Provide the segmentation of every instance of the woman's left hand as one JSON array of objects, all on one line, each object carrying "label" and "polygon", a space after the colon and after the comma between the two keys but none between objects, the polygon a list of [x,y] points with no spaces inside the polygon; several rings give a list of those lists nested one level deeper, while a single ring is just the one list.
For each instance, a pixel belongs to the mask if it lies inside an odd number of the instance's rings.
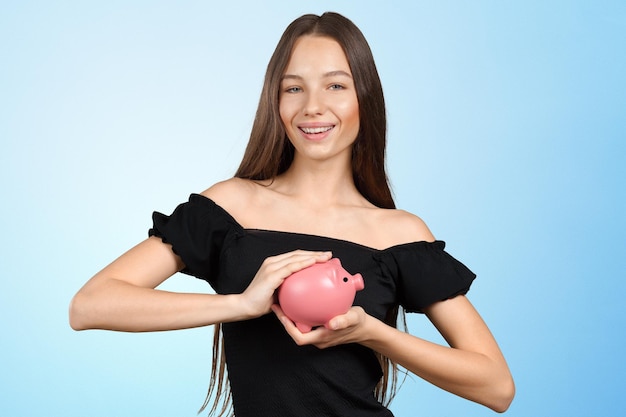
[{"label": "woman's left hand", "polygon": [[364,340],[366,333],[364,329],[366,323],[370,317],[361,307],[356,306],[352,307],[347,313],[332,318],[325,326],[321,326],[303,334],[288,317],[287,317],[278,304],[273,304],[272,309],[297,345],[313,345],[321,349],[327,348],[333,346],[350,343],[358,343]]}]

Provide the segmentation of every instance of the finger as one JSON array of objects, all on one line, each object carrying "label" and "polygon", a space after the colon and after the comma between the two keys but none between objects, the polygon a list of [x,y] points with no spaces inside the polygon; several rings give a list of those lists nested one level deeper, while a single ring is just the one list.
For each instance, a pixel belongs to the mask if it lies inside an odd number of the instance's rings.
[{"label": "finger", "polygon": [[345,321],[338,317],[335,317],[330,320],[324,325],[327,329],[334,330],[338,330],[344,328],[345,328]]},{"label": "finger", "polygon": [[282,309],[279,304],[276,303],[271,306],[271,309],[275,314],[278,318],[282,320],[283,317],[286,317]]},{"label": "finger", "polygon": [[[294,323],[283,311],[278,304],[273,304],[271,307],[272,310],[283,325],[289,334],[293,336],[294,335],[302,334],[297,328]],[[292,330],[295,331],[292,335]]]},{"label": "finger", "polygon": [[286,315],[278,304],[273,304],[271,307],[272,310],[281,322],[287,332],[298,345],[307,344],[306,340],[307,336],[311,334],[314,330],[308,333],[303,333],[298,329],[293,321]]},{"label": "finger", "polygon": [[276,272],[280,273],[281,277],[285,278],[291,274],[319,262],[323,262],[329,260],[332,255],[330,252],[305,252],[301,253],[293,253],[286,257],[275,258],[273,259],[268,258],[266,266],[269,272]]},{"label": "finger", "polygon": [[283,325],[285,329],[297,345],[301,346],[306,345],[313,345],[318,348],[322,349],[335,345],[332,342],[332,336],[331,331],[323,327],[319,327],[306,333],[302,333],[289,318],[285,315],[280,306],[275,304],[271,307],[273,312],[275,313]]},{"label": "finger", "polygon": [[294,325],[291,321],[286,315],[278,303],[274,303],[273,305],[272,303],[271,309],[284,326],[289,324]]},{"label": "finger", "polygon": [[269,257],[266,260],[270,263],[275,263],[287,260],[290,258],[305,257],[314,257],[322,259],[329,258],[333,254],[329,251],[310,251],[297,249],[299,250],[296,250]]},{"label": "finger", "polygon": [[348,328],[357,325],[360,319],[359,315],[361,307],[354,306],[344,314],[336,316],[330,319],[325,325],[326,328],[332,330],[340,330]]},{"label": "finger", "polygon": [[344,329],[350,326],[350,322],[346,316],[348,315],[341,315],[331,318],[325,325],[326,328],[332,330],[339,330]]},{"label": "finger", "polygon": [[298,253],[293,253],[286,257],[278,260],[274,260],[272,264],[275,268],[279,269],[287,267],[289,269],[294,272],[307,266],[312,265],[317,262],[323,262],[329,260],[332,255],[330,252],[302,252]]}]

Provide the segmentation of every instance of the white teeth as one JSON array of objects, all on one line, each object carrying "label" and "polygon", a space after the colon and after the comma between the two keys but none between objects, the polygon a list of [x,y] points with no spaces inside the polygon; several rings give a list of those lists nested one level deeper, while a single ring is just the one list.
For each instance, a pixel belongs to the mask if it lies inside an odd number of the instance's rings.
[{"label": "white teeth", "polygon": [[301,129],[304,133],[309,134],[316,134],[325,132],[331,130],[333,126],[328,126],[324,127],[308,128],[302,127]]}]

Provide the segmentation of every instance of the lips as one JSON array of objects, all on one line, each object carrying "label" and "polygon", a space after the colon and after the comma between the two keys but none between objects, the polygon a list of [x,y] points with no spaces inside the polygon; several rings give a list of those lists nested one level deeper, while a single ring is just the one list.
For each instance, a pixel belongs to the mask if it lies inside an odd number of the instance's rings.
[{"label": "lips", "polygon": [[321,142],[328,138],[332,133],[337,125],[331,122],[303,122],[295,125],[296,129],[300,132],[300,137],[308,141],[317,142]]},{"label": "lips", "polygon": [[300,130],[307,134],[317,134],[324,133],[332,129],[335,126],[329,125],[331,126],[315,127],[300,127]]}]

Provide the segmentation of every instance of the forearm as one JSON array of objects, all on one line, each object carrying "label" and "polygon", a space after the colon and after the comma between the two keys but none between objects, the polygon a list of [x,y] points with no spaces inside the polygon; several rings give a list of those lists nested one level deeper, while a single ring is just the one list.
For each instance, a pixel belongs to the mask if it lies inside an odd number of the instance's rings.
[{"label": "forearm", "polygon": [[109,279],[92,286],[87,286],[74,297],[70,306],[70,324],[75,330],[100,329],[135,332],[169,330],[199,327],[223,322],[248,319],[237,295],[226,295],[179,293],[170,292],[136,286],[116,279]]},{"label": "forearm", "polygon": [[408,370],[435,385],[454,394],[479,403],[499,412],[505,411],[510,403],[513,389],[511,377],[503,358],[499,357],[491,357],[482,353],[443,346],[424,340],[386,325],[378,320],[372,319],[368,325],[368,339],[361,343],[388,357]]}]

